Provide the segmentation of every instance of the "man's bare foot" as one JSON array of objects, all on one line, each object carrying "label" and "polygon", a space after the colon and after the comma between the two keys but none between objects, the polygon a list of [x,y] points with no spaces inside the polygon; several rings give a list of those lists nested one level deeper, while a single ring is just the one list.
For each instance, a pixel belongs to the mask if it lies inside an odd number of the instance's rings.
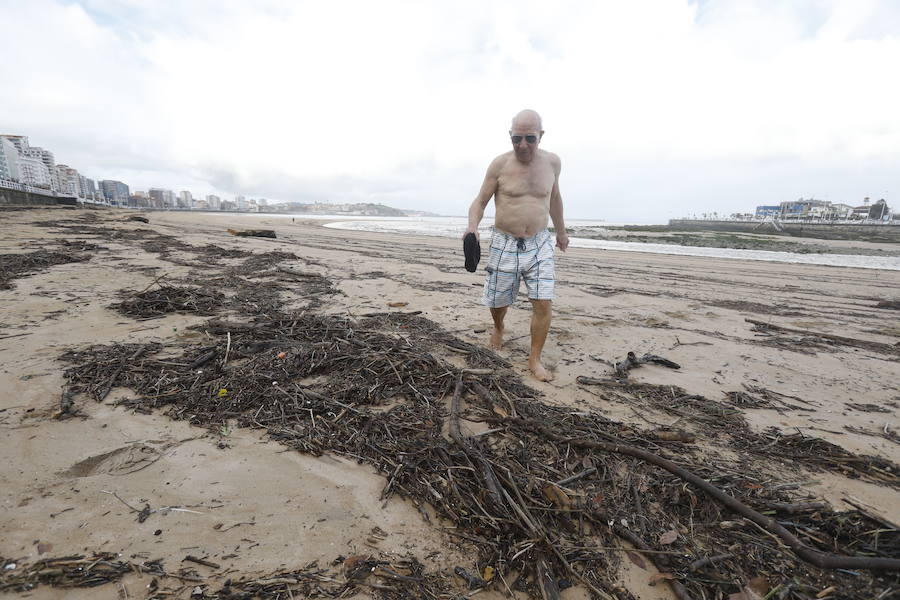
[{"label": "man's bare foot", "polygon": [[490,339],[490,347],[494,350],[499,350],[502,348],[503,340],[503,329],[501,328],[499,329],[495,327],[492,331]]},{"label": "man's bare foot", "polygon": [[553,375],[543,366],[539,360],[535,361],[529,360],[529,367],[533,375],[538,381],[547,382],[553,380]]}]

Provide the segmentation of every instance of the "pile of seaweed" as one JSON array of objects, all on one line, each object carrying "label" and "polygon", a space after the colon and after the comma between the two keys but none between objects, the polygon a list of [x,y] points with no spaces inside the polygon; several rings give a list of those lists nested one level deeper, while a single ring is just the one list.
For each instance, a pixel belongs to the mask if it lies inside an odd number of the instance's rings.
[{"label": "pile of seaweed", "polygon": [[86,261],[90,259],[90,255],[83,252],[67,252],[47,250],[39,250],[34,252],[6,254],[0,255],[0,289],[12,289],[12,280],[43,271],[51,266]]},{"label": "pile of seaweed", "polygon": [[[157,410],[214,431],[236,426],[261,429],[284,445],[309,454],[336,453],[374,466],[385,476],[384,499],[396,494],[413,501],[426,521],[448,522],[460,547],[473,557],[471,564],[456,565],[459,585],[523,591],[534,598],[557,597],[560,589],[580,583],[597,598],[632,598],[616,581],[622,559],[658,567],[655,581],[665,581],[682,598],[723,598],[761,580],[780,598],[811,598],[832,587],[824,597],[856,597],[897,587],[898,577],[883,570],[900,567],[900,532],[859,511],[834,512],[821,503],[812,503],[777,477],[763,450],[749,457],[710,456],[690,443],[616,422],[596,413],[549,405],[498,360],[485,360],[486,350],[464,354],[468,366],[458,367],[440,357],[440,349],[467,347],[422,316],[396,313],[357,319],[307,312],[264,315],[242,322],[213,319],[197,327],[211,343],[182,347],[101,345],[65,355],[70,398],[82,393],[100,399],[113,385],[129,387],[138,394],[118,403],[141,413]],[[735,409],[665,386],[664,390],[619,381],[615,394],[667,399],[679,413],[712,425],[714,419],[740,425]],[[779,462],[789,456],[821,455],[823,449],[787,441],[769,445]],[[808,563],[833,552],[851,560],[845,567],[825,568]],[[733,438],[750,448],[746,432]]]}]

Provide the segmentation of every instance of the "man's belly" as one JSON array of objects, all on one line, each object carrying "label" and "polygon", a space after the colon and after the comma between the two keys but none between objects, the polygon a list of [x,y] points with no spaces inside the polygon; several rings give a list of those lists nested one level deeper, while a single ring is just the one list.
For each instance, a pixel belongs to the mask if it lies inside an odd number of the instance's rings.
[{"label": "man's belly", "polygon": [[503,231],[515,237],[523,237],[528,238],[533,236],[547,228],[548,222],[548,213],[544,211],[539,211],[534,214],[515,214],[515,211],[508,211],[501,210],[498,206],[494,222],[494,227]]}]

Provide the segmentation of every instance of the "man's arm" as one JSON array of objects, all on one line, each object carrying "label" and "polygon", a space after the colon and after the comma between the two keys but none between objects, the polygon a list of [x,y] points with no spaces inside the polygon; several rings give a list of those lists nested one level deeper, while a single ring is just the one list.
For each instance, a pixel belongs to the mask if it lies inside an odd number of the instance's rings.
[{"label": "man's arm", "polygon": [[468,226],[464,235],[471,233],[475,233],[476,237],[480,237],[477,230],[478,226],[484,215],[485,209],[497,191],[500,170],[503,162],[502,156],[494,159],[488,168],[483,182],[479,192],[469,208],[468,217]]},{"label": "man's arm", "polygon": [[568,248],[569,240],[565,226],[563,214],[563,206],[559,186],[559,177],[561,170],[561,161],[555,154],[552,162],[555,176],[554,183],[551,191],[549,213],[556,232],[557,245],[563,252]]}]

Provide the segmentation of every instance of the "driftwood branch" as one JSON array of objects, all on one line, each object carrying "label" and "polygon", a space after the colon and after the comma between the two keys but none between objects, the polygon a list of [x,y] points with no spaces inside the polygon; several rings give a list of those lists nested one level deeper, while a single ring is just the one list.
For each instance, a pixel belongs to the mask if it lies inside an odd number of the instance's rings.
[{"label": "driftwood branch", "polygon": [[540,556],[537,560],[535,566],[535,577],[543,600],[560,600],[560,590],[555,580],[552,575],[552,571],[548,562],[544,556]]},{"label": "driftwood branch", "polygon": [[[504,512],[509,505],[518,518],[520,526],[535,537],[540,539],[557,557],[571,575],[579,580],[598,596],[606,600],[612,600],[612,598],[594,586],[571,567],[562,554],[550,540],[545,530],[529,511],[510,472],[503,480],[515,496],[515,499],[501,483],[491,464],[471,441],[462,434],[459,419],[461,397],[466,387],[461,375],[457,381],[451,402],[448,432],[453,440],[480,469],[481,475],[495,508]],[[535,580],[544,600],[560,600],[560,591],[552,571],[548,557],[544,552],[538,552],[533,566]],[[477,392],[490,402],[490,393],[481,386],[475,383]]]},{"label": "driftwood branch", "polygon": [[131,362],[137,359],[142,354],[146,351],[146,347],[142,347],[137,350],[129,357],[123,360],[119,366],[109,379],[102,392],[98,396],[98,402],[102,402],[107,396],[114,386],[114,384],[124,368]]},{"label": "driftwood branch", "polygon": [[722,554],[708,556],[698,559],[690,563],[689,568],[692,571],[697,571],[725,559],[731,558],[735,555],[731,553],[724,553]]},{"label": "driftwood branch", "polygon": [[504,506],[497,478],[490,464],[470,441],[462,435],[459,422],[459,405],[461,396],[465,386],[461,377],[457,382],[451,402],[450,419],[448,426],[448,431],[452,439],[481,470],[482,477],[490,495],[491,500],[497,508],[502,509]]},{"label": "driftwood branch", "polygon": [[681,369],[680,365],[674,362],[659,356],[651,354],[645,354],[638,358],[633,351],[628,352],[624,361],[618,362],[614,366],[617,376],[622,378],[627,377],[627,372],[633,368],[638,367],[644,364],[657,364],[674,369]]},{"label": "driftwood branch", "polygon": [[700,477],[669,460],[649,452],[621,443],[568,438],[558,434],[541,424],[529,419],[510,417],[496,420],[513,424],[536,432],[553,441],[587,449],[600,450],[631,456],[655,465],[690,483],[723,505],[778,537],[802,559],[820,568],[835,569],[864,569],[894,571],[900,571],[900,559],[873,557],[849,557],[825,553],[806,546],[802,541],[774,519],[761,514],[719,489]]}]

